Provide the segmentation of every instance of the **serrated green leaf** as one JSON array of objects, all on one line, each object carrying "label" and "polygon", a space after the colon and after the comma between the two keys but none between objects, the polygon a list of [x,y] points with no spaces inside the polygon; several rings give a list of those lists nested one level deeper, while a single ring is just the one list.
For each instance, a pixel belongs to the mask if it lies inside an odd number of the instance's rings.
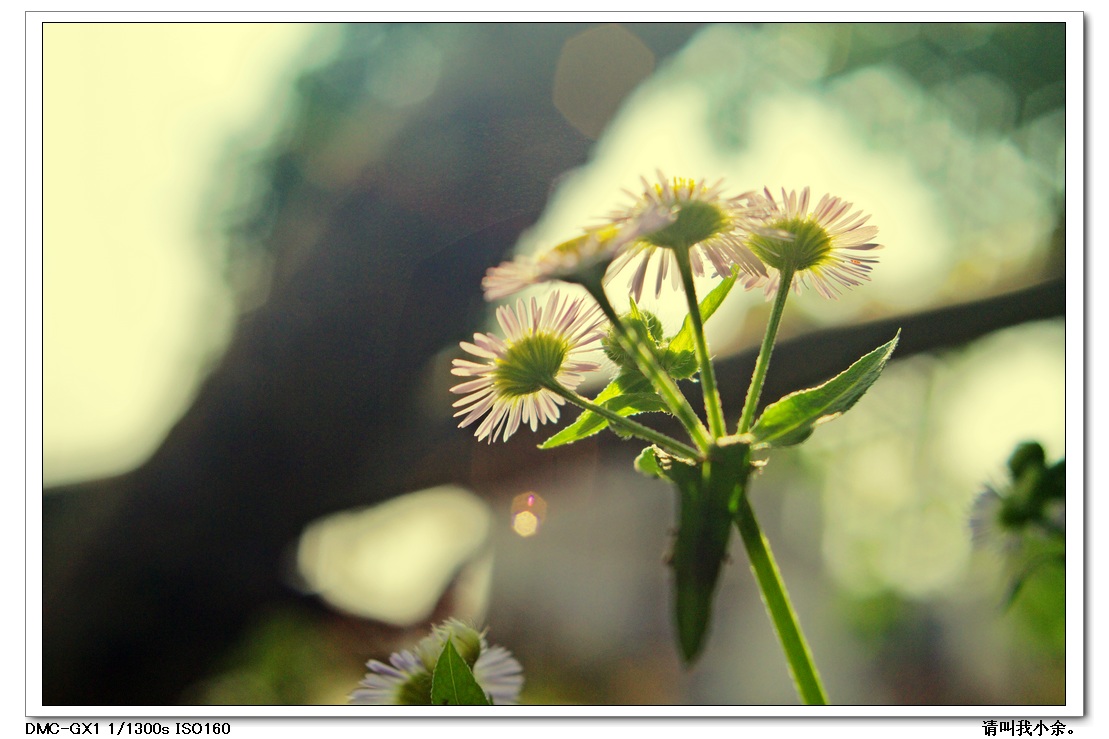
[{"label": "serrated green leaf", "polygon": [[[738,268],[734,268],[731,276],[726,278],[710,292],[699,304],[699,310],[701,314],[702,322],[706,322],[711,315],[717,310],[732,288],[738,276]],[[681,329],[669,343],[669,349],[674,352],[694,350],[694,337],[692,319],[687,316]]]},{"label": "serrated green leaf", "polygon": [[472,670],[454,647],[451,639],[448,639],[437,661],[432,676],[431,701],[433,705],[490,705],[490,701],[474,677]]},{"label": "serrated green leaf", "polygon": [[[650,383],[642,375],[625,373],[617,377],[597,395],[593,402],[606,407],[623,416],[630,416],[638,413],[665,410],[665,405],[651,389]],[[575,421],[539,445],[539,449],[549,449],[578,441],[593,435],[608,427],[609,423],[606,419],[590,411],[583,411]]]},{"label": "serrated green leaf", "polygon": [[629,313],[633,318],[640,319],[643,317],[640,311],[637,303],[633,296],[629,296]]},{"label": "serrated green leaf", "polygon": [[850,409],[879,377],[898,342],[900,330],[891,341],[862,357],[843,372],[820,386],[790,394],[771,404],[766,408],[751,430],[754,448],[780,448],[800,443],[809,437],[817,425],[831,420]]},{"label": "serrated green leaf", "polygon": [[[604,429],[608,425],[608,421],[590,411],[583,411],[575,421],[549,438],[538,447],[542,449],[548,449],[567,444],[586,438]],[[609,399],[616,397],[622,393],[621,378],[626,377],[622,375],[614,379],[594,398],[593,402],[602,405]]]},{"label": "serrated green leaf", "polygon": [[605,402],[605,407],[625,416],[644,412],[657,412],[667,410],[664,402],[655,392],[634,392],[620,395]]}]

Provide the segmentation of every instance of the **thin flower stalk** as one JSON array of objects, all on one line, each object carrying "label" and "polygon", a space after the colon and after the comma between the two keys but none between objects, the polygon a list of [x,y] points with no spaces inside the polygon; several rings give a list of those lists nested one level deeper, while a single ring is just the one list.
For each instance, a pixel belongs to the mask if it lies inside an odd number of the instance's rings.
[{"label": "thin flower stalk", "polygon": [[630,434],[654,444],[669,453],[690,460],[694,460],[700,457],[699,451],[668,436],[619,414],[601,405],[594,403],[572,391],[558,386],[551,386],[549,389],[575,405],[592,412],[606,419],[611,425],[620,427]]},{"label": "thin flower stalk", "polygon": [[694,345],[699,367],[706,414],[709,424],[709,428],[714,438],[718,439],[726,435],[726,429],[722,405],[716,382],[714,369],[708,349],[688,252],[676,251],[677,263],[693,329]]},{"label": "thin flower stalk", "polygon": [[736,433],[743,434],[750,430],[769,366],[770,359],[788,295],[792,274],[787,266],[782,273],[782,278],[778,283],[777,291],[757,360]]}]

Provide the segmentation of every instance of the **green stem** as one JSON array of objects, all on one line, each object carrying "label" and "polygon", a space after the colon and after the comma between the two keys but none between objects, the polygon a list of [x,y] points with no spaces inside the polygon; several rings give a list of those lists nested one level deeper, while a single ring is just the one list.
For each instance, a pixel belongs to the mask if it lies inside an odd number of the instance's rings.
[{"label": "green stem", "polygon": [[[748,498],[745,480],[737,502],[735,522],[743,542],[770,618],[781,643],[796,687],[804,703],[808,705],[827,705],[827,697],[816,670],[811,653],[798,622],[768,543],[760,528]],[[779,284],[738,427],[738,434],[746,433],[751,427],[769,365],[770,359],[795,270],[787,268],[780,271]]]},{"label": "green stem", "polygon": [[768,613],[781,643],[797,690],[805,705],[828,705],[828,700],[813,661],[812,655],[798,622],[768,543],[760,528],[745,490],[739,497],[735,521],[745,547]]},{"label": "green stem", "polygon": [[676,257],[687,302],[687,306],[692,323],[696,354],[699,366],[706,413],[712,435],[718,439],[726,435],[726,428],[721,401],[717,388],[713,366],[709,354],[701,315],[694,284],[688,249],[673,249]]},{"label": "green stem", "polygon": [[598,283],[594,285],[583,285],[592,295],[616,330],[617,339],[624,351],[635,360],[638,368],[651,383],[670,411],[683,425],[700,452],[692,457],[699,460],[709,453],[713,445],[713,439],[670,375],[660,367],[654,354],[635,337],[621,320],[608,300],[601,285]]},{"label": "green stem", "polygon": [[751,427],[769,365],[770,359],[794,272],[788,268],[780,272],[778,288],[756,364],[739,423],[737,433],[742,434],[747,432]]},{"label": "green stem", "polygon": [[569,401],[606,419],[612,425],[620,426],[629,433],[639,437],[656,445],[670,454],[691,460],[697,460],[700,456],[698,450],[668,436],[619,414],[611,410],[593,402],[556,383],[547,388]]}]

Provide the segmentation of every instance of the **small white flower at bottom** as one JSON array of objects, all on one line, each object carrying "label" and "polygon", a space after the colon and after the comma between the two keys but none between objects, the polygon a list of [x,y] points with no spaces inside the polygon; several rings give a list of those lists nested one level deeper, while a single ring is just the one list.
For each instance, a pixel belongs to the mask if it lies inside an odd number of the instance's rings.
[{"label": "small white flower at bottom", "polygon": [[417,704],[409,697],[421,692],[413,689],[417,680],[424,679],[430,692],[430,674],[419,659],[409,651],[403,650],[389,656],[389,665],[373,659],[366,664],[369,671],[360,683],[362,687],[352,692],[349,698],[349,703],[355,705],[408,705]]},{"label": "small white flower at bottom", "polygon": [[483,638],[483,648],[473,668],[474,678],[489,697],[493,705],[516,705],[524,680],[522,667],[507,649],[496,645],[486,648]]},{"label": "small white flower at bottom", "polygon": [[353,705],[430,705],[431,676],[436,660],[447,640],[452,638],[472,643],[476,638],[480,651],[473,665],[473,676],[493,705],[516,705],[524,681],[521,664],[504,647],[488,645],[484,632],[479,632],[455,619],[449,620],[433,628],[431,635],[421,640],[415,651],[402,650],[391,655],[388,664],[373,660],[367,663],[369,671],[360,683],[361,687],[350,694],[349,703]]}]

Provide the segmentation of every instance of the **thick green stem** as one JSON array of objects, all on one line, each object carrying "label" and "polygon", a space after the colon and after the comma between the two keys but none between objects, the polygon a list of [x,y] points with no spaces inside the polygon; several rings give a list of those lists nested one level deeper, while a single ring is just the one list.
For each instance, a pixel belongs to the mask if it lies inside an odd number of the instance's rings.
[{"label": "thick green stem", "polygon": [[629,433],[652,443],[656,445],[670,454],[691,460],[697,460],[700,455],[697,450],[668,436],[621,415],[603,406],[596,404],[560,385],[555,384],[547,388],[570,402],[594,413],[606,419],[612,425],[621,427]]},{"label": "thick green stem", "polygon": [[756,364],[739,423],[737,433],[742,434],[750,430],[769,365],[770,359],[794,272],[790,268],[780,271],[778,288]]},{"label": "thick green stem", "polygon": [[592,285],[586,284],[586,288],[594,298],[616,330],[616,337],[623,350],[636,361],[637,367],[651,383],[671,412],[683,424],[699,451],[693,458],[701,458],[709,452],[713,445],[713,439],[672,378],[660,367],[654,354],[635,337],[621,320],[608,300],[600,284]]},{"label": "thick green stem", "polygon": [[694,284],[688,249],[674,249],[685,294],[693,331],[696,355],[698,361],[706,415],[712,435],[718,439],[726,435],[726,428],[721,401],[717,387],[714,372],[705,337],[704,328]]},{"label": "thick green stem", "polygon": [[745,490],[739,497],[735,521],[742,539],[769,615],[784,651],[790,671],[799,694],[806,705],[828,705],[828,700],[813,661],[812,655],[798,622],[768,543],[761,531],[753,510],[750,506],[747,494]]},{"label": "thick green stem", "polygon": [[[827,698],[814,664],[811,653],[801,630],[767,540],[763,535],[749,501],[744,480],[736,502],[735,523],[742,539],[769,615],[784,651],[790,671],[803,702],[808,705],[827,705]],[[779,284],[738,427],[738,433],[742,434],[750,430],[768,369],[771,355],[794,273],[792,269],[787,268],[780,271]]]}]

